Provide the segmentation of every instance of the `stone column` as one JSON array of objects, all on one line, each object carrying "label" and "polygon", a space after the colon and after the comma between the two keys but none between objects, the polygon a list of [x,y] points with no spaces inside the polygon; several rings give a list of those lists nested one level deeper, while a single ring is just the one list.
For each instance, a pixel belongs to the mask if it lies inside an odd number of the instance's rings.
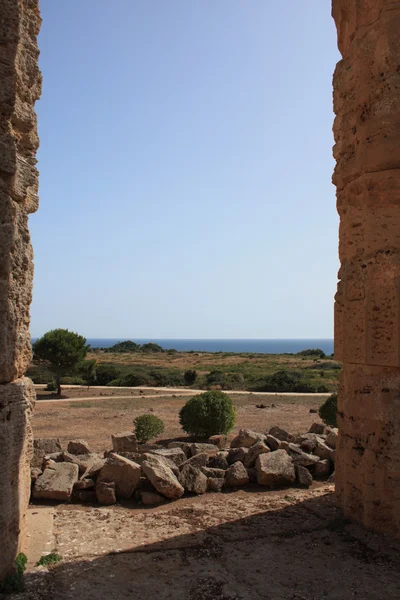
[{"label": "stone column", "polygon": [[38,141],[34,105],[41,92],[41,78],[38,66],[38,56],[37,37],[41,22],[37,0],[0,0],[0,538],[1,542],[0,559],[0,581],[11,571],[24,531],[24,523],[30,492],[29,464],[32,450],[30,419],[35,397],[33,386],[29,379],[23,377],[31,356],[29,324],[33,271],[33,257],[28,227],[28,214],[35,211],[38,205],[38,173],[35,166]]},{"label": "stone column", "polygon": [[336,114],[334,125],[336,167],[333,180],[337,188],[337,206],[340,217],[339,254],[341,263],[335,307],[335,357],[343,362],[338,403],[340,433],[336,473],[336,487],[338,500],[347,516],[356,519],[369,528],[400,536],[400,3],[392,0],[333,0],[333,14],[338,32],[338,45],[343,58],[338,64],[334,76],[334,110]]}]

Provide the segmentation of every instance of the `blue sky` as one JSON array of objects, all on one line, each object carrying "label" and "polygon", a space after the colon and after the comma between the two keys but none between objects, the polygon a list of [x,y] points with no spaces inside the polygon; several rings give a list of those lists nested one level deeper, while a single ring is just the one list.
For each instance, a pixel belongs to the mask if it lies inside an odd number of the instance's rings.
[{"label": "blue sky", "polygon": [[40,38],[43,95],[37,106],[39,130],[40,209],[30,220],[35,256],[35,276],[31,335],[37,336],[52,328],[65,327],[90,337],[201,338],[258,338],[331,337],[337,268],[337,219],[332,174],[332,72],[339,57],[329,3],[318,0],[275,2],[268,0],[40,0],[43,22]]}]

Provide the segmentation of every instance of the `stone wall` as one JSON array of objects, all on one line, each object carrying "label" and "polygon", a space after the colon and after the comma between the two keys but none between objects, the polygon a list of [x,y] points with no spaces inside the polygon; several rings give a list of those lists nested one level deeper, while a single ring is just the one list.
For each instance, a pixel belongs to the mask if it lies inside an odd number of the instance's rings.
[{"label": "stone wall", "polygon": [[22,377],[31,358],[29,323],[29,312],[31,300],[33,271],[32,252],[28,227],[28,215],[38,208],[38,175],[35,156],[39,143],[34,105],[41,92],[41,78],[38,66],[38,56],[37,37],[41,22],[37,0],[0,0],[0,219],[0,483],[0,537],[2,545],[0,556],[0,580],[11,570],[24,530],[24,522],[30,488],[29,467],[31,452],[31,439],[30,418],[35,396],[31,381]]},{"label": "stone wall", "polygon": [[340,385],[338,406],[340,435],[336,473],[337,497],[347,515],[361,521],[365,526],[399,536],[400,530],[400,144],[400,3],[392,0],[333,0],[333,14],[338,30],[338,43],[343,59],[338,63],[334,76],[334,108],[336,115],[334,126],[336,167],[333,180],[337,188],[337,206],[340,217],[339,254],[341,263],[335,307],[335,356],[344,363]]}]

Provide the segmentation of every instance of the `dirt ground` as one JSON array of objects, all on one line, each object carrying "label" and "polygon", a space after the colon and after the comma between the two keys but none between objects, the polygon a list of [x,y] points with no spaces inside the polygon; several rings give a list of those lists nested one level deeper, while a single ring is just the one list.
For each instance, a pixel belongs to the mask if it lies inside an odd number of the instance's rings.
[{"label": "dirt ground", "polygon": [[[26,591],[15,598],[27,600],[132,600],[351,600],[394,600],[400,597],[400,548],[398,544],[371,533],[343,519],[335,505],[332,485],[314,484],[310,490],[293,489],[276,492],[262,490],[254,485],[236,492],[184,498],[158,507],[145,509],[132,505],[109,507],[88,507],[69,505],[55,507],[53,515],[53,547],[64,559],[49,571],[35,569],[26,576]],[[49,509],[34,505],[30,511],[37,513]]]},{"label": "dirt ground", "polygon": [[[104,450],[110,448],[111,434],[132,430],[134,417],[149,411],[161,418],[165,424],[165,430],[161,439],[156,441],[166,442],[171,439],[185,436],[179,424],[179,410],[187,400],[187,396],[157,391],[147,390],[142,394],[136,389],[110,391],[103,387],[101,399],[93,400],[89,396],[99,397],[99,390],[92,390],[88,393],[86,389],[74,388],[64,391],[72,401],[55,400],[52,402],[37,400],[33,421],[34,437],[59,437],[63,443],[75,438],[82,438],[88,441],[93,450]],[[310,409],[316,410],[327,396],[305,395],[295,395],[291,396],[277,395],[268,396],[248,393],[231,395],[237,411],[236,427],[231,436],[242,426],[264,432],[274,425],[279,425],[294,433],[307,431],[312,423],[320,420],[318,414],[310,413]],[[38,391],[38,398],[48,398],[45,393]],[[262,403],[267,408],[256,408]]]}]

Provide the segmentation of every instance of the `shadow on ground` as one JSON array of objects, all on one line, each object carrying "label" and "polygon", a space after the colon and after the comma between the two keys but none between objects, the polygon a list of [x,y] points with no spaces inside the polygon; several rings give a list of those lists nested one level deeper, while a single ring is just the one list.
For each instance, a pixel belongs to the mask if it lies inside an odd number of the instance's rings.
[{"label": "shadow on ground", "polygon": [[[327,494],[290,505],[290,496],[285,496],[286,506],[278,510],[272,509],[210,527],[202,521],[201,510],[190,505],[169,504],[168,511],[155,513],[164,519],[183,519],[192,524],[193,533],[171,536],[156,543],[146,544],[132,533],[131,546],[126,550],[101,556],[77,557],[54,568],[49,573],[33,574],[27,577],[27,590],[18,597],[31,600],[102,600],[149,599],[166,600],[344,600],[356,598],[361,600],[396,599],[400,597],[400,555],[397,543],[371,533],[343,519],[334,502],[334,494]],[[230,499],[221,497],[218,507],[223,521],[223,507]],[[130,512],[129,519],[145,519],[136,512]],[[92,535],[95,540],[98,531],[93,528]]]}]

